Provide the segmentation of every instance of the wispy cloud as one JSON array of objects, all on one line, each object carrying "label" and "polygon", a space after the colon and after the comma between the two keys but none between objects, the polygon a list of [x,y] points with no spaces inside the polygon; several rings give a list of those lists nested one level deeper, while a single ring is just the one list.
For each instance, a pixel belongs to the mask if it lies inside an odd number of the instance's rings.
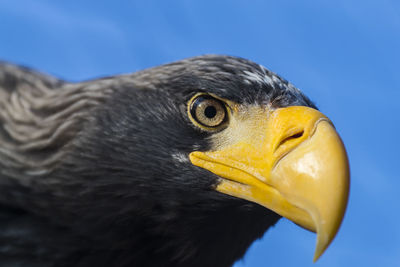
[{"label": "wispy cloud", "polygon": [[[29,0],[0,0],[0,19],[10,19],[11,25],[3,24],[2,27],[15,27],[27,35],[14,35],[5,41],[16,44],[20,63],[31,65],[31,62],[25,62],[23,56],[32,57],[32,49],[27,49],[31,44],[40,55],[40,62],[45,62],[52,58],[56,58],[51,65],[39,67],[44,70],[56,74],[63,73],[62,77],[71,80],[77,80],[84,79],[104,73],[101,62],[112,59],[117,56],[126,58],[131,52],[128,35],[123,29],[124,24],[119,20],[112,19],[105,13],[99,13],[91,12],[90,6],[72,6],[44,0],[33,1]],[[73,74],[69,77],[65,73],[71,70]],[[62,66],[57,66],[56,61],[63,62]],[[64,65],[65,69],[59,70]],[[3,58],[10,53],[2,56]]]},{"label": "wispy cloud", "polygon": [[124,39],[124,32],[112,21],[102,17],[97,17],[86,13],[84,14],[73,14],[72,12],[68,12],[48,2],[39,1],[21,0],[16,1],[10,0],[2,0],[0,3],[0,14],[2,13],[19,17],[23,20],[37,24],[41,27],[50,31],[55,29],[58,31],[63,30],[67,31],[101,33],[110,38],[117,38],[123,41]]}]

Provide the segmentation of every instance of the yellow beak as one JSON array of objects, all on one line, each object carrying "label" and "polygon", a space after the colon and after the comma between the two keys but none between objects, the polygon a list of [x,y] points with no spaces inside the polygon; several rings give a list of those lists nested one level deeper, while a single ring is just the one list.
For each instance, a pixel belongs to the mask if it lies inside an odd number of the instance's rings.
[{"label": "yellow beak", "polygon": [[216,189],[223,193],[257,203],[291,220],[301,226],[317,233],[317,242],[314,261],[318,259],[336,235],[344,215],[347,203],[349,188],[349,169],[347,155],[342,142],[328,118],[318,111],[307,107],[289,107],[278,109],[272,112],[263,111],[265,116],[256,116],[256,129],[250,129],[258,133],[250,137],[244,135],[236,141],[215,151],[201,152],[197,151],[190,154],[190,159],[193,164],[208,170],[220,176],[221,180]]}]

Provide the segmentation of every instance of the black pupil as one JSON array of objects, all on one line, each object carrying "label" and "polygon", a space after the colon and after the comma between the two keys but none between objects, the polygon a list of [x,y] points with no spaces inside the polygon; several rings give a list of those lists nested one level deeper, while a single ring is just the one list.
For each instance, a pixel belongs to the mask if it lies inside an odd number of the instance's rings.
[{"label": "black pupil", "polygon": [[204,111],[204,113],[207,118],[211,119],[215,117],[217,112],[216,108],[213,106],[207,106]]}]

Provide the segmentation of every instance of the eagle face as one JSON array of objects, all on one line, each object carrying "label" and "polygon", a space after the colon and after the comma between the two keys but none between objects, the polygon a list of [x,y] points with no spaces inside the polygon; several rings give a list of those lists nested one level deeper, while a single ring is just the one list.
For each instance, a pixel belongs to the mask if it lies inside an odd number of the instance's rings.
[{"label": "eagle face", "polygon": [[[94,105],[85,105],[74,114],[82,114],[78,122],[66,117],[73,125],[64,135],[65,144],[56,148],[54,144],[47,156],[63,151],[60,157],[48,166],[44,166],[34,180],[25,175],[8,177],[11,181],[31,180],[27,183],[19,182],[11,189],[15,191],[28,190],[24,198],[18,197],[18,205],[41,218],[51,218],[51,224],[68,228],[68,236],[76,241],[73,251],[87,256],[68,257],[70,262],[76,264],[83,260],[100,263],[111,262],[116,266],[134,265],[157,266],[230,266],[243,255],[250,244],[259,237],[282,216],[318,234],[315,259],[319,257],[335,236],[344,214],[348,193],[348,165],[345,150],[329,119],[317,110],[314,104],[294,86],[258,64],[240,58],[210,55],[192,58],[123,76],[111,77],[79,84],[61,86],[60,94],[70,91],[85,92],[88,100],[101,99]],[[65,105],[56,111],[61,113],[73,105]]]}]

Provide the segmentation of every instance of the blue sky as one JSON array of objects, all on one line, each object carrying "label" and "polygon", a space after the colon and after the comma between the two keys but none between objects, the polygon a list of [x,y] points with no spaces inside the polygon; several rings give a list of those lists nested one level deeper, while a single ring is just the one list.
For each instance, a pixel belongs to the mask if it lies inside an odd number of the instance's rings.
[{"label": "blue sky", "polygon": [[316,236],[283,219],[259,241],[255,242],[242,261],[237,262],[235,267],[290,266],[400,266],[400,223],[399,202],[400,178],[398,174],[400,143],[397,138],[400,130],[399,110],[400,90],[400,1],[392,0],[280,1],[245,0],[215,1],[208,0],[196,1],[183,0],[177,1],[88,1],[0,0],[0,59],[27,65],[72,81],[129,72],[205,53],[231,54],[254,60],[289,80],[306,93],[335,124],[349,152],[352,178],[349,205],[341,230],[330,247],[316,264],[312,263]]}]

